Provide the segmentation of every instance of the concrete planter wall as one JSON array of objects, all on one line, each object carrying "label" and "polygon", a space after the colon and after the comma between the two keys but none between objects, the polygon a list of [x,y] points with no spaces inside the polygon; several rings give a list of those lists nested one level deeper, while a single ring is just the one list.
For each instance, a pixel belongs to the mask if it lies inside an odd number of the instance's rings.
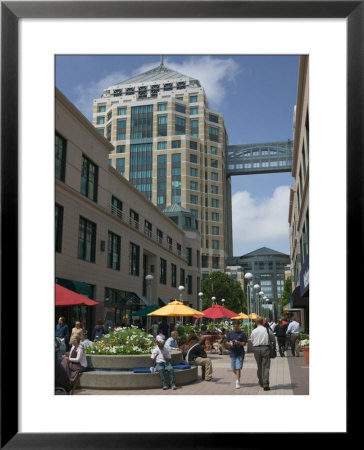
[{"label": "concrete planter wall", "polygon": [[[151,367],[151,361],[150,354],[145,355],[87,355],[87,360],[88,368],[102,369],[128,369],[144,367]],[[174,365],[182,363],[182,353],[179,351],[171,351],[171,355],[172,359],[171,364]]]}]

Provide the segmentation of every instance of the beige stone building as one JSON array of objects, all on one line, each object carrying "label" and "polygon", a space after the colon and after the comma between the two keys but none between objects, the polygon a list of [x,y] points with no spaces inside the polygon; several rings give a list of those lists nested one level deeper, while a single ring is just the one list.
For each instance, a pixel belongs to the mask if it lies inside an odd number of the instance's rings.
[{"label": "beige stone building", "polygon": [[308,331],[309,293],[309,59],[308,55],[303,55],[300,59],[297,99],[294,115],[294,146],[292,168],[292,175],[297,182],[291,186],[290,194],[289,213],[290,252],[293,292],[290,306],[293,310],[297,309],[301,310],[301,319],[304,324],[304,328]]},{"label": "beige stone building", "polygon": [[[56,314],[69,314],[68,321],[81,318],[89,330],[95,318],[103,318],[115,323],[126,323],[132,319],[131,313],[147,305],[150,297],[152,303],[162,306],[171,299],[179,298],[178,286],[184,285],[183,300],[197,309],[201,275],[199,266],[200,238],[198,224],[188,210],[184,215],[189,227],[186,232],[163,213],[124,177],[110,165],[109,154],[115,157],[115,149],[67,99],[60,91],[56,90],[56,184],[55,189],[56,211],[55,231],[56,251],[55,263],[56,281],[96,300],[99,304],[95,307],[78,307],[62,311],[56,307]],[[152,275],[153,281],[145,281],[146,275]]]},{"label": "beige stone building", "polygon": [[227,253],[232,250],[231,237],[231,219],[227,213],[231,210],[231,194],[226,192],[225,155],[228,143],[228,138],[223,118],[221,113],[211,110],[203,88],[198,80],[167,68],[162,61],[158,67],[109,87],[103,91],[101,98],[93,100],[93,123],[97,130],[114,146],[109,155],[111,165],[127,179],[162,211],[172,205],[177,204],[194,214],[199,223],[202,275],[206,276],[212,270],[224,270]]}]

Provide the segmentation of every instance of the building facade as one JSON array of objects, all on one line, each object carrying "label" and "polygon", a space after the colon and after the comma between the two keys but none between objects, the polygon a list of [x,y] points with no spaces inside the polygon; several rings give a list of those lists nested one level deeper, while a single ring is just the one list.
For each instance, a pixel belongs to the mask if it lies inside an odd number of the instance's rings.
[{"label": "building facade", "polygon": [[[179,298],[178,286],[185,286],[183,300],[194,307],[198,307],[198,294],[201,275],[196,253],[200,248],[200,236],[195,223],[186,232],[152,203],[124,177],[109,165],[109,155],[115,149],[68,100],[60,91],[56,90],[56,135],[55,139],[56,161],[56,182],[55,191],[56,203],[55,258],[56,282],[83,294],[99,302],[96,307],[75,307],[68,318],[71,323],[74,319],[83,320],[85,328],[90,329],[95,318],[102,318],[114,323],[130,323],[132,313],[151,303],[162,306],[170,300]],[[145,279],[146,275],[152,275],[152,282]],[[189,260],[190,251],[195,256]],[[57,309],[56,314],[61,316],[62,312]]]},{"label": "building facade", "polygon": [[221,113],[211,110],[203,88],[198,80],[167,68],[162,61],[159,66],[144,73],[109,87],[103,91],[101,98],[93,100],[93,123],[97,130],[114,146],[109,155],[110,163],[115,170],[129,181],[162,211],[174,204],[181,206],[193,214],[199,223],[201,268],[203,278],[213,270],[224,270],[227,256],[232,249],[231,217],[231,193],[226,186],[225,165],[225,152],[227,151],[228,137]]},{"label": "building facade", "polygon": [[291,303],[290,305],[292,310],[301,310],[300,317],[306,331],[309,327],[309,214],[309,57],[305,55],[300,57],[297,99],[294,116],[294,145],[292,169],[292,175],[295,179],[295,184],[291,186],[290,192],[289,215],[290,254],[292,275],[292,285],[293,289]]},{"label": "building facade", "polygon": [[257,283],[260,287],[259,291],[264,292],[264,296],[269,299],[268,308],[271,309],[271,316],[274,320],[278,317],[279,309],[278,303],[282,296],[284,287],[286,267],[290,260],[289,255],[264,247],[239,257],[228,258],[228,264],[226,270],[235,280],[240,282],[243,288],[245,293],[247,293],[247,282],[243,276],[247,273],[252,273],[253,277],[250,283],[251,297],[251,312],[260,313],[262,304],[258,302],[259,296],[257,291],[252,288]]}]

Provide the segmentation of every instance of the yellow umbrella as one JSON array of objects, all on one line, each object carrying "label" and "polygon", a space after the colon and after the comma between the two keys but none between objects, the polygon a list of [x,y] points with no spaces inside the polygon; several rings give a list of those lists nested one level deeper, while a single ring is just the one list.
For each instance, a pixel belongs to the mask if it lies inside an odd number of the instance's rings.
[{"label": "yellow umbrella", "polygon": [[148,316],[177,316],[175,317],[182,316],[196,316],[194,315],[204,316],[204,314],[192,308],[191,308],[176,300],[169,303],[165,306],[148,314]]},{"label": "yellow umbrella", "polygon": [[239,313],[237,316],[230,318],[233,320],[240,320],[249,319],[249,316],[245,314],[243,312]]},{"label": "yellow umbrella", "polygon": [[256,313],[252,313],[249,315],[249,319],[250,318],[254,320],[258,318],[259,317]]}]

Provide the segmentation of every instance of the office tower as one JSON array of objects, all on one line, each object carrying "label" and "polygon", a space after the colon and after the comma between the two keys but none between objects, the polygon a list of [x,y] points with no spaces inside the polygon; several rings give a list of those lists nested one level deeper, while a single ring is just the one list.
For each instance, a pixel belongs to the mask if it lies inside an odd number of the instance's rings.
[{"label": "office tower", "polygon": [[201,237],[201,261],[202,277],[206,277],[211,270],[224,270],[227,253],[231,250],[231,197],[226,187],[225,164],[225,153],[229,142],[222,114],[211,109],[203,88],[197,79],[177,72],[165,66],[162,57],[160,65],[146,72],[111,86],[103,91],[101,98],[93,100],[93,125],[113,144],[114,150],[109,153],[109,163],[162,211],[174,204],[181,206],[194,214],[197,220]]}]

